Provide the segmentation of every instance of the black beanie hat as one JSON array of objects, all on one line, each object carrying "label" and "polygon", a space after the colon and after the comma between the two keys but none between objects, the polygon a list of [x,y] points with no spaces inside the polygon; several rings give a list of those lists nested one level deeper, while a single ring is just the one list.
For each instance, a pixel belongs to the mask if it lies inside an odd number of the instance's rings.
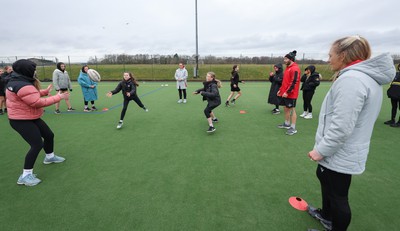
[{"label": "black beanie hat", "polygon": [[290,52],[289,53],[285,55],[285,57],[293,61],[294,63],[297,52],[295,49],[294,51]]},{"label": "black beanie hat", "polygon": [[23,59],[15,61],[12,66],[13,70],[13,71],[26,77],[32,78],[33,80],[36,68],[36,64],[33,62],[29,60]]}]

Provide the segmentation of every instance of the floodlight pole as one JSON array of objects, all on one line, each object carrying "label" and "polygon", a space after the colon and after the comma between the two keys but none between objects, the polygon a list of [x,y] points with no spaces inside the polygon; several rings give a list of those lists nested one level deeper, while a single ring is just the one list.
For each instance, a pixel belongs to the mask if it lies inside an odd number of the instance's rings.
[{"label": "floodlight pole", "polygon": [[197,0],[195,0],[195,15],[196,37],[196,54],[195,58],[196,60],[196,64],[194,76],[196,78],[200,77],[198,75],[198,61],[199,57],[198,52],[198,25],[197,8]]}]

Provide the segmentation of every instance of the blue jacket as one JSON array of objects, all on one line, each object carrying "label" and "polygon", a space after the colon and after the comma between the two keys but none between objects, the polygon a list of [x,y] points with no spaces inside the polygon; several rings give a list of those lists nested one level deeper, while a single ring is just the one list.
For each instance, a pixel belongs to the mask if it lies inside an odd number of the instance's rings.
[{"label": "blue jacket", "polygon": [[[98,99],[97,94],[97,82],[95,82],[89,78],[88,74],[81,71],[79,76],[78,78],[78,82],[82,89],[82,91],[85,101],[93,101]],[[89,87],[92,85],[96,86],[93,88]]]},{"label": "blue jacket", "polygon": [[319,164],[329,169],[340,173],[351,174],[361,174],[365,169],[373,128],[381,109],[383,94],[382,85],[390,83],[393,79],[395,75],[395,69],[393,64],[393,60],[389,53],[386,53],[356,64],[347,67],[341,70],[337,79],[332,85],[325,98],[321,107],[314,149],[324,157]]}]

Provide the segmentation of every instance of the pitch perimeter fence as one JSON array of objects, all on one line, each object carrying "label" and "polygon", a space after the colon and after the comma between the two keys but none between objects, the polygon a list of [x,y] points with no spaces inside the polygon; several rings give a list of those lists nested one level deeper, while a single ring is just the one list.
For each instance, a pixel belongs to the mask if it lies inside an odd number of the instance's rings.
[{"label": "pitch perimeter fence", "polygon": [[[215,56],[211,55],[200,57],[198,63],[198,76],[196,76],[196,69],[195,56],[185,56],[177,57],[177,55],[172,56],[154,55],[139,55],[140,59],[116,59],[109,62],[103,58],[98,58],[95,56],[65,56],[61,57],[49,56],[0,56],[0,67],[4,67],[13,63],[17,60],[22,59],[27,59],[31,60],[37,64],[37,76],[42,81],[51,81],[53,72],[56,67],[56,63],[61,62],[65,63],[71,80],[76,80],[83,65],[89,65],[89,67],[98,71],[101,75],[103,80],[121,80],[123,72],[132,72],[139,80],[156,81],[173,81],[175,71],[178,67],[178,62],[184,62],[189,74],[190,80],[198,81],[202,81],[206,73],[210,71],[215,72],[218,79],[223,80],[229,80],[233,64],[239,65],[240,69],[240,78],[243,80],[250,80],[259,81],[268,80],[269,73],[274,71],[273,66],[278,63],[283,64],[283,56],[272,54],[268,56],[253,56],[249,55],[229,56]],[[317,70],[322,76],[324,80],[330,80],[334,73],[330,69],[327,63],[327,54],[315,53],[303,53],[298,55],[296,62],[298,63],[302,71],[309,65],[315,65]],[[395,63],[400,63],[400,53],[391,53]],[[131,57],[139,57],[136,55]]]}]

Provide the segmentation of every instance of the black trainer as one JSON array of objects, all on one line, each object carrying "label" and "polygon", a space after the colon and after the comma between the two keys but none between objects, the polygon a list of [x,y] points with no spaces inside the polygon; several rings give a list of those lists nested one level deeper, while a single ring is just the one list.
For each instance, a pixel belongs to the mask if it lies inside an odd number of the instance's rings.
[{"label": "black trainer", "polygon": [[278,109],[274,109],[272,113],[273,114],[275,115],[280,114],[280,110]]},{"label": "black trainer", "polygon": [[232,99],[231,101],[231,105],[232,103],[234,106],[235,102],[235,99]]},{"label": "black trainer", "polygon": [[227,107],[231,106],[229,105],[229,101],[226,101],[225,104],[226,108]]},{"label": "black trainer", "polygon": [[94,106],[92,106],[91,110],[93,111],[97,111],[97,108]]},{"label": "black trainer", "polygon": [[392,127],[400,127],[400,120],[399,122],[391,124],[389,125]]},{"label": "black trainer", "polygon": [[395,124],[395,120],[387,120],[389,121],[385,121],[384,124],[389,125]]},{"label": "black trainer", "polygon": [[216,123],[220,121],[216,118],[215,118],[211,120]]},{"label": "black trainer", "polygon": [[207,131],[208,133],[212,133],[217,129],[215,127],[210,126],[208,130]]},{"label": "black trainer", "polygon": [[311,216],[316,219],[328,230],[332,230],[332,222],[328,220],[323,218],[321,212],[322,212],[321,209],[312,207],[313,206],[308,205],[307,207],[307,211],[309,214]]}]

